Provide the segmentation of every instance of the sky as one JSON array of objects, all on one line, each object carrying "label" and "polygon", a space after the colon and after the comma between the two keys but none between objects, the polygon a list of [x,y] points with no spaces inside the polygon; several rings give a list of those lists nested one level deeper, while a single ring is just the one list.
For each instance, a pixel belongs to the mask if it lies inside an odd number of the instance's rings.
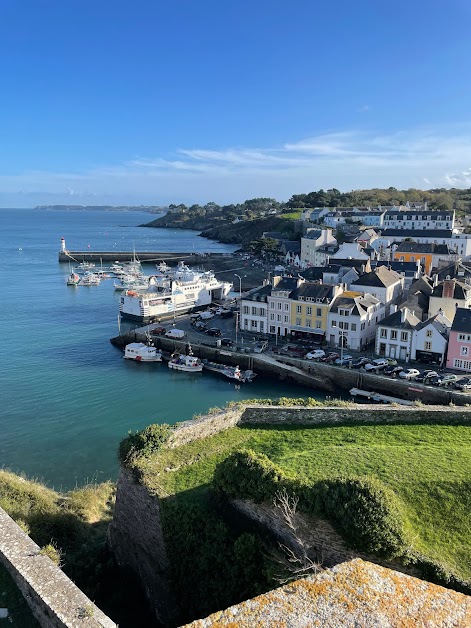
[{"label": "sky", "polygon": [[369,0],[133,0],[0,0],[0,207],[30,207],[40,204],[103,204],[232,203],[261,195],[287,201],[292,194],[335,187],[344,191],[361,188],[394,186],[400,188],[471,187],[471,3],[467,0],[397,0],[388,3]]}]

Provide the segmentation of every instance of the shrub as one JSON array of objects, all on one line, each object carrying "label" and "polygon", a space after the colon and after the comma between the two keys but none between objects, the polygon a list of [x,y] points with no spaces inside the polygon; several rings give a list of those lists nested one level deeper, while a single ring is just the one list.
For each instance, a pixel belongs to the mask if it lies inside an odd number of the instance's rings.
[{"label": "shrub", "polygon": [[61,562],[62,554],[61,550],[52,542],[41,548],[39,553],[48,557],[53,563],[59,567],[61,566]]},{"label": "shrub", "polygon": [[148,456],[160,450],[169,437],[172,431],[172,426],[165,424],[152,424],[141,431],[133,433],[131,431],[128,436],[120,442],[119,446],[118,455],[120,461],[124,463],[129,462],[136,456]]}]

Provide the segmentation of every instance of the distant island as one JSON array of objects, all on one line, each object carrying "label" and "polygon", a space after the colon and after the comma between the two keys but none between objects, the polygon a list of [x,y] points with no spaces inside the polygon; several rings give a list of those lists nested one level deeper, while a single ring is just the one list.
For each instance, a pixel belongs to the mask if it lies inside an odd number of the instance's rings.
[{"label": "distant island", "polygon": [[87,206],[79,205],[40,205],[33,208],[36,210],[54,210],[77,211],[137,211],[150,213],[154,214],[159,213],[163,213],[167,211],[169,207],[153,206],[147,206],[143,205],[139,206],[117,206],[101,205],[95,206],[85,205]]}]

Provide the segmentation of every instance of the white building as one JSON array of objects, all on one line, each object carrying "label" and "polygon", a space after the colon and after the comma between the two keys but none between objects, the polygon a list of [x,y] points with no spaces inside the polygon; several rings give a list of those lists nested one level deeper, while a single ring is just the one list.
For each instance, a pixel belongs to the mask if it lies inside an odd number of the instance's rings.
[{"label": "white building", "polygon": [[269,284],[243,297],[240,304],[240,316],[239,325],[241,330],[257,333],[267,333],[268,329],[268,309],[267,298],[270,293],[273,285]]},{"label": "white building", "polygon": [[388,305],[394,301],[402,295],[404,287],[404,277],[398,273],[384,266],[379,266],[372,271],[361,276],[350,284],[349,289],[370,294],[375,297],[384,304]]},{"label": "white building", "polygon": [[412,354],[412,345],[413,331],[420,321],[413,313],[406,308],[395,311],[378,324],[376,332],[376,338],[375,351],[378,356],[409,362]]},{"label": "white building", "polygon": [[325,265],[321,263],[325,258],[325,256],[320,256],[316,253],[321,247],[330,246],[337,246],[337,242],[331,231],[333,230],[326,228],[320,229],[309,229],[304,237],[301,238],[301,254],[300,256],[301,262],[307,266],[318,266]]},{"label": "white building", "polygon": [[366,349],[368,344],[375,339],[377,324],[385,317],[385,307],[379,300],[368,294],[364,295],[358,292],[349,291],[342,294],[333,301],[331,307],[328,318],[327,339],[331,346],[339,347],[343,345],[347,349],[359,350]]},{"label": "white building", "polygon": [[455,214],[454,210],[440,210],[418,209],[412,209],[405,206],[388,210],[385,214],[383,224],[385,229],[439,230],[451,230],[454,228]]},{"label": "white building", "polygon": [[446,360],[448,341],[452,322],[441,313],[437,313],[436,315],[429,319],[416,325],[413,333],[411,359],[424,362],[432,362],[436,364],[442,365]]}]

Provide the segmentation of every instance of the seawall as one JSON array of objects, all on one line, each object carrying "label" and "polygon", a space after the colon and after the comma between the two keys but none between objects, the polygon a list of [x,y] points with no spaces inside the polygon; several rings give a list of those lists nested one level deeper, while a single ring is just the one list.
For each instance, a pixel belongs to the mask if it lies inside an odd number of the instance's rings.
[{"label": "seawall", "polygon": [[[471,395],[451,389],[426,386],[421,384],[368,373],[358,369],[350,369],[320,362],[313,362],[277,355],[276,359],[265,354],[241,353],[224,348],[192,343],[193,353],[198,357],[234,366],[239,365],[242,370],[251,369],[262,377],[273,379],[291,384],[296,384],[308,389],[321,390],[334,395],[348,393],[351,388],[358,388],[412,401],[419,401],[428,405],[446,405],[453,404],[459,406],[471,405]],[[153,340],[156,347],[168,352],[185,350],[187,342],[181,342],[162,337],[154,337]],[[121,348],[130,342],[139,341],[146,342],[145,333],[132,332],[110,339],[112,344]]]},{"label": "seawall", "polygon": [[30,607],[33,614],[43,628],[116,628],[115,623],[110,619],[46,556],[41,554],[39,546],[14,522],[4,510],[0,507],[0,560],[8,571]]},{"label": "seawall", "polygon": [[137,257],[141,262],[152,263],[157,263],[162,261],[171,262],[177,262],[182,260],[189,264],[197,264],[207,262],[208,258],[213,260],[223,256],[219,253],[210,253],[200,254],[192,252],[155,252],[113,251],[59,251],[58,258],[59,263],[94,262],[112,263],[116,261],[121,262],[130,261]]}]

